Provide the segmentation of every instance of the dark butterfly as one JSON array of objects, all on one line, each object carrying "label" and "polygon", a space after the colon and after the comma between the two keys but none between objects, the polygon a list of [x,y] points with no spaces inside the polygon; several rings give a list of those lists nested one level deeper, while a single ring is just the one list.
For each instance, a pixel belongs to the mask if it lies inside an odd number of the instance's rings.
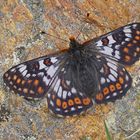
[{"label": "dark butterfly", "polygon": [[4,75],[4,81],[7,86],[16,93],[23,96],[28,99],[33,98],[40,98],[45,95],[47,96],[48,106],[50,111],[60,116],[71,116],[75,115],[80,114],[85,111],[92,106],[94,101],[97,103],[103,103],[116,100],[120,98],[125,95],[128,90],[131,86],[132,80],[129,74],[126,70],[124,66],[133,64],[139,59],[140,55],[140,23],[132,23],[101,36],[88,41],[80,45],[74,38],[70,38],[70,47],[67,51],[45,56],[25,62],[14,67],[7,71]]}]

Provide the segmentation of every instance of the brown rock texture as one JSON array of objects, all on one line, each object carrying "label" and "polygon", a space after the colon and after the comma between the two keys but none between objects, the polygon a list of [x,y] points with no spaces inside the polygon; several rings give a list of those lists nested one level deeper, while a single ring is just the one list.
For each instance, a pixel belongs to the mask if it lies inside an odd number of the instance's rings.
[{"label": "brown rock texture", "polygon": [[[82,43],[93,38],[101,35],[126,24],[133,22],[140,22],[140,0],[82,0],[9,0],[0,0],[0,76],[0,140],[107,140],[104,124],[105,120],[112,138],[112,139],[119,140],[127,139],[136,140],[140,138],[140,115],[140,62],[138,62],[132,67],[128,69],[132,76],[133,80],[133,85],[126,96],[114,103],[110,103],[106,105],[95,105],[85,114],[80,116],[68,118],[58,118],[49,113],[47,107],[45,98],[39,101],[28,101],[9,91],[4,90],[2,75],[11,67],[22,62],[60,50],[67,49],[69,46],[69,37],[72,36],[78,37],[78,41]],[[42,31],[48,34],[41,34]]]}]

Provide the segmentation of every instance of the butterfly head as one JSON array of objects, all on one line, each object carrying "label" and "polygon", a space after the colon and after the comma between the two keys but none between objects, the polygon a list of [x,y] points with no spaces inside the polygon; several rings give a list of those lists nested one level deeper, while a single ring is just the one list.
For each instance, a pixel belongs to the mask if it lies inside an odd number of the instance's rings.
[{"label": "butterfly head", "polygon": [[69,47],[69,52],[73,59],[75,59],[77,61],[81,61],[81,51],[82,45],[76,41],[77,40],[73,37],[68,38],[70,39],[70,45],[69,43],[70,49]]},{"label": "butterfly head", "polygon": [[75,38],[72,36],[68,39],[70,40],[70,44],[69,45],[71,50],[76,50],[80,48],[81,46],[81,44],[77,42]]}]

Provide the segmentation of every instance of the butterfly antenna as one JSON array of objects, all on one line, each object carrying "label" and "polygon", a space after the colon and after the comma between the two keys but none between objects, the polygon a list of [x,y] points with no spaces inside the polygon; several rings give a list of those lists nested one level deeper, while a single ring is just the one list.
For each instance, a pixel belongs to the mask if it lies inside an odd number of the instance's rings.
[{"label": "butterfly antenna", "polygon": [[69,43],[69,41],[56,36],[49,34],[44,31],[40,31],[40,34],[44,35],[43,34],[54,37],[54,38],[59,39],[68,43]]}]

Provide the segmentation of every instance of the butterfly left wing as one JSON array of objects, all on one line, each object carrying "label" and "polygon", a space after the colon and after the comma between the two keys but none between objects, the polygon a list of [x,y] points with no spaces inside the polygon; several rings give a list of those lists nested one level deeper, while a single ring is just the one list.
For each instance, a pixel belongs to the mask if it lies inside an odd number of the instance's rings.
[{"label": "butterfly left wing", "polygon": [[119,28],[106,34],[101,36],[97,38],[84,43],[85,47],[91,48],[94,51],[103,55],[106,57],[108,57],[124,65],[131,65],[133,64],[139,59],[140,55],[140,23],[133,23]]},{"label": "butterfly left wing", "polygon": [[92,99],[87,96],[86,94],[81,91],[80,91],[72,84],[73,78],[71,78],[72,71],[65,68],[67,67],[65,64],[65,66],[57,75],[53,80],[53,82],[47,95],[47,99],[48,105],[49,110],[54,114],[61,117],[64,116],[72,116],[81,114],[90,108],[93,104],[93,103]]},{"label": "butterfly left wing", "polygon": [[98,72],[99,88],[99,92],[100,93],[96,94],[95,99],[96,103],[103,103],[111,101],[115,101],[117,99],[122,98],[120,97],[124,96],[131,86],[132,82],[132,80],[129,74],[125,68],[124,67],[124,66],[111,59],[103,57],[104,56],[98,56],[97,60],[98,64]]},{"label": "butterfly left wing", "polygon": [[51,55],[42,57],[28,61],[13,67],[6,72],[3,77],[5,83],[7,87],[11,88],[9,89],[22,96],[23,96],[28,99],[36,98],[40,98],[44,96],[47,92],[49,90],[52,79],[53,79],[62,67],[65,62],[65,54],[62,54],[58,55]]}]

